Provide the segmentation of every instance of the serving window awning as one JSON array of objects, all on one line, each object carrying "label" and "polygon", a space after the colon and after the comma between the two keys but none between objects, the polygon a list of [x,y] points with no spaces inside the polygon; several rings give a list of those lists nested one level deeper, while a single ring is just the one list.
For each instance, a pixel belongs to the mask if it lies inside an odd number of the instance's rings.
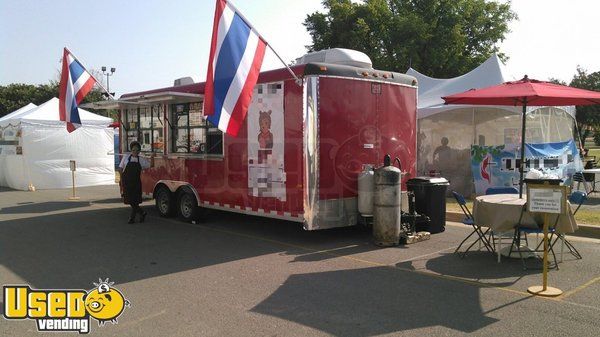
[{"label": "serving window awning", "polygon": [[170,92],[160,92],[156,93],[144,94],[137,96],[130,96],[122,100],[129,102],[145,103],[170,102],[178,102],[182,103],[193,102],[197,102],[203,99],[204,95],[198,94],[169,91]]},{"label": "serving window awning", "polygon": [[79,105],[80,107],[85,108],[99,110],[106,110],[119,109],[125,107],[139,106],[146,105],[151,105],[147,103],[142,103],[125,100],[107,100],[105,101],[101,101],[86,103]]},{"label": "serving window awning", "polygon": [[82,104],[81,107],[86,108],[101,110],[119,109],[122,108],[140,106],[147,106],[159,103],[180,103],[197,102],[203,99],[204,95],[198,94],[175,92],[159,92],[155,93],[145,94],[137,96],[131,96],[117,100],[108,100]]}]

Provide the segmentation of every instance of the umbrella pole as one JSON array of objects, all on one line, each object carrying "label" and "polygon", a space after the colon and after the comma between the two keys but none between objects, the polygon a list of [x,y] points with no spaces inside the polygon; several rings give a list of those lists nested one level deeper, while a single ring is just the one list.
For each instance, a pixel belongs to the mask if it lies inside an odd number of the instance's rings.
[{"label": "umbrella pole", "polygon": [[519,168],[520,173],[519,188],[519,198],[522,199],[523,190],[523,186],[525,161],[525,139],[526,117],[526,112],[527,98],[524,98],[523,103],[522,124],[521,147],[521,158]]}]

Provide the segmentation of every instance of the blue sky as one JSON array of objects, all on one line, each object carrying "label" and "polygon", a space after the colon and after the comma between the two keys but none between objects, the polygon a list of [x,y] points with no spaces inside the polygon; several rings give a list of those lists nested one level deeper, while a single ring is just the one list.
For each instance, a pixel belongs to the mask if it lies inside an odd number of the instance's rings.
[{"label": "blue sky", "polygon": [[[1,0],[0,8],[0,85],[15,83],[40,84],[58,78],[62,48],[66,46],[90,69],[98,69],[102,66],[116,67],[117,71],[110,79],[110,88],[119,96],[123,93],[170,86],[177,77],[192,76],[195,81],[205,80],[214,8],[214,0],[148,0],[144,1],[90,0]],[[552,76],[569,82],[578,64],[589,71],[600,71],[600,27],[596,24],[600,6],[597,1],[577,0],[513,0],[513,8],[522,19],[510,25],[513,31],[501,45],[502,50],[511,58],[507,65],[516,78],[526,74],[533,78],[546,79]],[[320,0],[232,0],[287,63],[306,52],[304,46],[310,43],[310,37],[302,23],[307,15],[321,9]],[[279,68],[280,64],[272,52],[267,51],[262,70]]]},{"label": "blue sky", "polygon": [[[87,0],[0,0],[0,85],[17,82],[37,84],[58,78],[63,47],[67,46],[88,69],[99,69],[104,66],[117,68],[115,74],[109,78],[111,91],[116,91],[117,96],[127,92],[170,86],[177,77],[192,76],[195,81],[205,80],[215,4],[213,0],[147,0],[141,1]],[[307,13],[311,13],[321,8],[320,0],[286,1],[260,0],[239,0],[233,2],[287,62],[305,53],[304,46],[310,43],[310,38],[302,23]],[[262,69],[279,68],[281,63],[277,61],[272,52],[268,51]]]}]

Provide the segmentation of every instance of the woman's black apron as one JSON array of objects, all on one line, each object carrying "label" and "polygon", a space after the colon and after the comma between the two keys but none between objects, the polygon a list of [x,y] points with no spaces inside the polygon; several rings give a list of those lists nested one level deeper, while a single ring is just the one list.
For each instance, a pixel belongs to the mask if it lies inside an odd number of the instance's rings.
[{"label": "woman's black apron", "polygon": [[123,188],[123,198],[125,204],[133,205],[137,205],[141,204],[142,200],[141,172],[142,170],[138,156],[138,162],[131,162],[131,156],[129,156],[127,164],[125,168],[121,177]]}]

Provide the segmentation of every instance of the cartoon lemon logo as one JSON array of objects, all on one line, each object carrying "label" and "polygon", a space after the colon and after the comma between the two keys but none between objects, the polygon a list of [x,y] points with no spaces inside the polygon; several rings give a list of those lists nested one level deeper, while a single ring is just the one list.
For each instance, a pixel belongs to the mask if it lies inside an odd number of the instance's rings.
[{"label": "cartoon lemon logo", "polygon": [[120,316],[126,306],[130,307],[130,302],[126,300],[120,291],[112,287],[115,282],[102,281],[101,278],[99,283],[93,283],[97,287],[87,292],[85,299],[85,306],[90,316],[98,320],[99,326],[104,325],[105,322],[110,321],[114,324],[117,323],[117,317]]}]

